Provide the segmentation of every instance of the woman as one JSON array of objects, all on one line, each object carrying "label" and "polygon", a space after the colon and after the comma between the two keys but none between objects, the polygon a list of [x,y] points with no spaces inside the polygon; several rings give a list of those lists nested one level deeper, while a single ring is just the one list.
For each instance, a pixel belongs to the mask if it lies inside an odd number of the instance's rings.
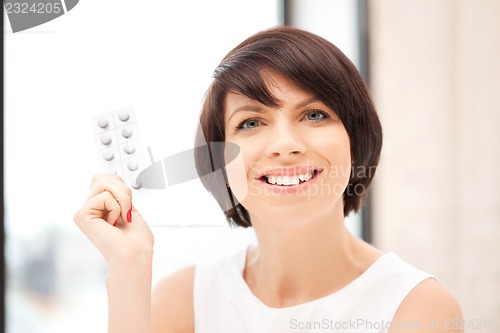
[{"label": "woman", "polygon": [[[378,163],[382,142],[382,130],[368,91],[353,64],[332,44],[313,34],[293,28],[280,27],[258,33],[239,45],[226,56],[215,71],[214,80],[208,90],[200,120],[203,135],[196,138],[197,146],[206,142],[230,142],[239,146],[244,166],[230,164],[224,171],[224,182],[202,176],[203,183],[220,204],[231,224],[255,228],[258,242],[225,257],[181,269],[162,280],[151,293],[151,261],[153,250],[153,237],[146,223],[132,205],[131,192],[118,177],[107,175],[94,176],[89,199],[75,215],[75,222],[103,254],[109,267],[106,283],[109,301],[109,332],[298,332],[306,331],[427,332],[454,331],[451,322],[462,318],[460,307],[450,293],[432,276],[404,262],[393,253],[384,253],[350,234],[343,223],[346,215],[360,209]],[[195,156],[199,175],[205,175],[218,166],[224,166],[224,151],[212,150],[209,159],[199,153]]]}]

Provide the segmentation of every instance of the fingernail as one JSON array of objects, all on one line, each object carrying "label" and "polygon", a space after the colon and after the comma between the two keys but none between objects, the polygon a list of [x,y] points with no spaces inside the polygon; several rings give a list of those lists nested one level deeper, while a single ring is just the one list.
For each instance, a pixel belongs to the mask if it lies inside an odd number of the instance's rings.
[{"label": "fingernail", "polygon": [[118,220],[114,222],[113,226],[116,227]]},{"label": "fingernail", "polygon": [[127,216],[127,220],[130,224],[132,221],[132,208],[128,211]]}]

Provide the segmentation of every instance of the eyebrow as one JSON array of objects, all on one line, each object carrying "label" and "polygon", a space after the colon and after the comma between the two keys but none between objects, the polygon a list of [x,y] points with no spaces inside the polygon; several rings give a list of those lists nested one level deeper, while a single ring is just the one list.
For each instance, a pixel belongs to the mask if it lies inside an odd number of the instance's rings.
[{"label": "eyebrow", "polygon": [[[248,111],[260,113],[264,113],[266,111],[259,105],[249,104],[241,106],[235,109],[229,118],[228,123],[234,115],[239,112],[246,111]],[[311,97],[299,103],[295,106],[295,109],[299,109],[304,107],[315,102],[321,102],[318,98],[314,97]]]}]

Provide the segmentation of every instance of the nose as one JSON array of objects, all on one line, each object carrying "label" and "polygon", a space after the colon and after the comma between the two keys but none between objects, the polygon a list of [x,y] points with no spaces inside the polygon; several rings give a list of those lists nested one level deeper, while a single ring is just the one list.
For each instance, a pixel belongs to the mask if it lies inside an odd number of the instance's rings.
[{"label": "nose", "polygon": [[277,157],[302,156],[306,151],[306,145],[304,139],[299,131],[295,129],[290,126],[280,126],[273,131],[266,148],[265,152],[268,157]]}]

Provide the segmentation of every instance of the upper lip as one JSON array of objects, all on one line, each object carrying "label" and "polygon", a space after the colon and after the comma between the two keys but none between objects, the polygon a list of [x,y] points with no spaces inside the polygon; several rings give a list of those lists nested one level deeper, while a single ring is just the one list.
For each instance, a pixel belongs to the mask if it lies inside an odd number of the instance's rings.
[{"label": "upper lip", "polygon": [[263,178],[261,177],[278,176],[295,176],[303,174],[308,174],[313,172],[314,171],[318,171],[318,172],[322,171],[322,168],[318,167],[310,166],[297,166],[295,167],[287,167],[275,168],[267,170],[261,173],[257,178],[258,179]]}]

